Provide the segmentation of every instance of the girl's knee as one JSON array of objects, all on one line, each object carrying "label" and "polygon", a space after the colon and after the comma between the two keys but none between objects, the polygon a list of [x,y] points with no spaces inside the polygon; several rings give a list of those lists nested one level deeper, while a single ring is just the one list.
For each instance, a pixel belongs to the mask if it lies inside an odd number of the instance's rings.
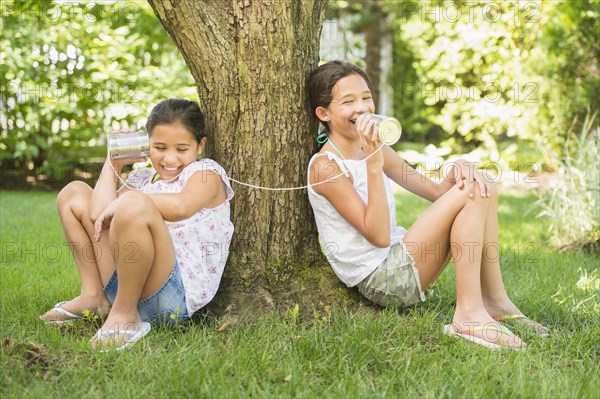
[{"label": "girl's knee", "polygon": [[137,191],[130,191],[122,195],[119,201],[119,205],[115,211],[114,220],[123,223],[133,223],[146,221],[149,218],[153,217],[158,210],[152,200],[146,195]]},{"label": "girl's knee", "polygon": [[[474,186],[470,189],[466,183],[461,189],[456,185],[450,189],[457,198],[466,202],[470,202],[477,201],[480,199],[485,199],[485,197],[481,197],[481,191],[477,183],[472,183]],[[472,197],[470,196],[471,192],[473,195]]]},{"label": "girl's knee", "polygon": [[149,196],[138,191],[133,190],[124,193],[120,196],[119,203],[119,208],[125,205],[134,210],[144,205],[154,204],[153,203]]},{"label": "girl's knee", "polygon": [[465,206],[483,208],[487,209],[490,203],[490,199],[496,194],[492,194],[488,187],[488,191],[491,195],[491,197],[482,196],[482,191],[477,183],[473,183],[472,191],[465,186],[463,188],[459,188],[455,185],[452,189],[455,194],[464,205]]},{"label": "girl's knee", "polygon": [[68,184],[61,190],[57,196],[56,205],[59,212],[65,209],[65,207],[71,207],[74,205],[80,205],[84,202],[87,207],[87,201],[82,201],[82,197],[88,199],[92,190],[86,183],[79,181],[73,181]]}]

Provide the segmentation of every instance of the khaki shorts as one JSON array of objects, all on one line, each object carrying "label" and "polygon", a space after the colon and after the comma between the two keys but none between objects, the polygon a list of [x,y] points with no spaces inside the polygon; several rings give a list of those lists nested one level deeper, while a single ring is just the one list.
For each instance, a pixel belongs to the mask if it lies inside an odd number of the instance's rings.
[{"label": "khaki shorts", "polygon": [[419,274],[412,257],[408,252],[403,242],[401,242],[392,246],[387,258],[367,277],[357,285],[359,292],[372,302],[381,306],[403,308],[411,306],[421,301],[425,301],[425,297],[421,288]]}]

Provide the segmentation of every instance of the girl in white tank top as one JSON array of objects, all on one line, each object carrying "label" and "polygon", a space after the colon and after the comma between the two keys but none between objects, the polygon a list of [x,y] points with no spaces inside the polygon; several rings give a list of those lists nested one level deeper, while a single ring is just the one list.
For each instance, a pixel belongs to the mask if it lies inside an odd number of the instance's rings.
[{"label": "girl in white tank top", "polygon": [[[324,251],[335,273],[348,286],[359,285],[361,293],[384,265],[389,275],[398,254],[394,249],[399,243],[406,253],[399,262],[415,269],[413,275],[418,281],[416,295],[434,282],[452,257],[456,275],[457,297],[452,323],[443,327],[444,333],[492,348],[503,347],[521,350],[527,345],[498,321],[511,319],[530,328],[541,335],[548,335],[547,329],[526,317],[509,298],[503,285],[498,257],[493,259],[483,256],[483,248],[498,243],[497,194],[495,184],[466,161],[460,160],[453,164],[447,177],[438,184],[414,170],[389,147],[379,142],[375,120],[371,116],[375,109],[369,77],[359,68],[346,62],[332,61],[319,67],[309,76],[308,89],[311,109],[326,129],[318,138],[323,144],[321,151],[312,158],[308,171],[309,195]],[[388,178],[409,191],[433,202],[407,231],[396,226],[395,203]]]}]

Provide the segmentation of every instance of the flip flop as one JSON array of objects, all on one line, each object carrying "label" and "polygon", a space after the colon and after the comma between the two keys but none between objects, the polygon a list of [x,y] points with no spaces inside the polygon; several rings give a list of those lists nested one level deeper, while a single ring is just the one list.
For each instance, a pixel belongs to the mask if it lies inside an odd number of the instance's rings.
[{"label": "flip flop", "polygon": [[113,329],[105,330],[99,329],[92,339],[95,339],[97,343],[116,335],[125,335],[124,339],[120,346],[116,346],[112,345],[104,349],[100,349],[101,352],[108,352],[112,350],[120,351],[128,348],[134,345],[138,341],[150,332],[152,326],[147,322],[141,322],[139,329],[131,329],[119,330]]},{"label": "flip flop", "polygon": [[458,338],[462,338],[474,343],[484,346],[491,349],[497,349],[506,348],[519,351],[524,351],[526,347],[512,347],[507,345],[503,345],[491,342],[473,335],[477,331],[483,331],[485,332],[491,330],[501,334],[511,336],[513,335],[508,328],[502,326],[498,327],[494,325],[482,326],[477,326],[465,329],[459,332],[455,330],[453,325],[449,324],[444,326],[443,330],[444,334],[450,336]]},{"label": "flip flop", "polygon": [[[61,307],[68,302],[65,301],[64,302],[60,302],[56,304],[53,308],[44,314],[39,316],[40,320],[41,320],[48,324],[66,324],[74,322],[74,321],[82,319],[82,316],[79,316],[72,313]],[[65,316],[69,319],[59,320],[47,320],[42,317],[50,311],[54,311]]]},{"label": "flip flop", "polygon": [[502,315],[493,318],[497,321],[515,321],[515,324],[523,325],[529,328],[539,335],[546,338],[550,336],[549,335],[548,328],[530,319],[523,314],[517,313],[519,314],[512,314]]}]

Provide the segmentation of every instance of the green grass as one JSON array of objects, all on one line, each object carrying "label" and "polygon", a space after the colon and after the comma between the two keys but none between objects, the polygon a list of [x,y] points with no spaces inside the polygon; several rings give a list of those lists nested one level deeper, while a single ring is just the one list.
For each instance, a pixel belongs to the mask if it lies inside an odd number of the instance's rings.
[{"label": "green grass", "polygon": [[[335,311],[329,318],[309,325],[289,315],[273,315],[219,333],[216,323],[183,325],[173,330],[158,328],[126,353],[98,353],[89,347],[88,341],[98,326],[91,323],[64,328],[43,325],[36,317],[57,302],[78,295],[78,275],[64,241],[54,206],[55,193],[24,193],[2,191],[0,195],[1,248],[0,279],[0,394],[1,398],[74,397],[207,397],[212,398],[261,397],[389,398],[408,397],[597,397],[600,387],[600,297],[598,258],[580,253],[557,254],[545,246],[547,223],[534,218],[535,212],[527,213],[536,199],[532,196],[502,196],[500,209],[501,239],[501,261],[508,292],[523,311],[552,329],[552,338],[544,339],[523,331],[522,336],[530,345],[526,352],[493,351],[441,335],[440,328],[451,320],[454,301],[454,275],[450,269],[434,284],[426,302],[404,312]],[[401,192],[398,196],[398,221],[408,226],[428,203]]]}]

